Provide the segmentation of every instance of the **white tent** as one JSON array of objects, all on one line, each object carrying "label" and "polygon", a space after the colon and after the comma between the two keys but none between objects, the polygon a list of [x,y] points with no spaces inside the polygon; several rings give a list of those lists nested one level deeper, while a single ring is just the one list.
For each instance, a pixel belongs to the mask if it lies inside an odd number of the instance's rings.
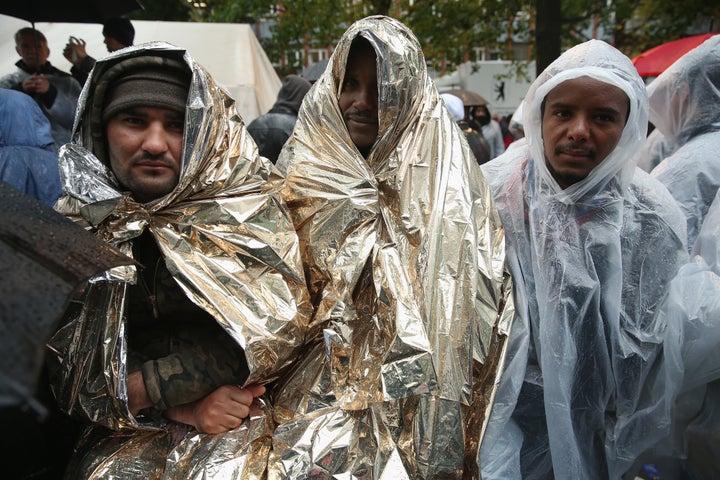
[{"label": "white tent", "polygon": [[[134,44],[157,40],[165,41],[188,50],[191,56],[208,70],[216,81],[226,87],[237,103],[238,109],[246,123],[269,110],[275,102],[281,82],[250,26],[245,24],[170,22],[131,20],[136,31]],[[64,23],[40,23],[34,26],[46,36],[51,51],[49,61],[59,69],[69,72],[71,65],[63,56],[62,52],[71,35],[85,40],[87,53],[97,59],[108,53],[102,39],[102,24]],[[15,50],[14,33],[21,28],[31,26],[29,22],[0,14],[0,76],[17,69],[13,64],[20,58]]]}]

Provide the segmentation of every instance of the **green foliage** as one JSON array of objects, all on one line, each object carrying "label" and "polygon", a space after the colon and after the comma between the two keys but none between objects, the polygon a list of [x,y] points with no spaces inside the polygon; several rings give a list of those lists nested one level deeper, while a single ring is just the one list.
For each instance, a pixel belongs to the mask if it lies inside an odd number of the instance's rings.
[{"label": "green foliage", "polygon": [[437,70],[451,70],[456,66],[468,60],[479,60],[482,53],[474,47],[482,46],[490,56],[498,56],[512,59],[512,43],[508,40],[518,34],[527,34],[530,2],[526,0],[516,0],[500,1],[496,0],[462,1],[411,2],[406,0],[402,2],[403,6],[400,19],[408,25],[418,37],[422,45],[429,64]]},{"label": "green foliage", "polygon": [[624,24],[616,25],[616,31],[622,32],[620,38],[616,38],[616,46],[629,56],[634,56],[654,46],[692,34],[706,33],[720,30],[720,3],[703,0],[683,0],[679,2],[674,0],[643,0],[639,2],[631,2],[627,0],[623,0],[631,14],[623,18]]},{"label": "green foliage", "polygon": [[[536,18],[536,0],[289,0],[277,3],[259,0],[204,0],[206,8],[196,8],[185,0],[142,0],[145,10],[132,16],[137,19],[249,23],[268,22],[272,38],[261,40],[269,58],[275,63],[284,65],[280,73],[299,72],[304,66],[301,53],[310,48],[332,48],[351,22],[370,15],[383,14],[396,18],[410,27],[419,39],[429,65],[439,71],[451,71],[458,65],[468,60],[477,60],[480,46],[493,58],[515,59],[510,39],[525,39],[532,46],[535,41],[535,28],[547,24],[547,19]],[[602,38],[614,44],[631,57],[655,45],[689,34],[718,30],[720,26],[720,4],[703,0],[563,0],[559,35],[563,49],[591,38],[596,33]]]}]

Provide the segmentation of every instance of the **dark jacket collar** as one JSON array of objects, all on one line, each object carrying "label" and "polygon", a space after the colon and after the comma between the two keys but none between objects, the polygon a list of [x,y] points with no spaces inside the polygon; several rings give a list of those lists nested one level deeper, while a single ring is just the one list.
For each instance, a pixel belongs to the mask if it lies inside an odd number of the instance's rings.
[{"label": "dark jacket collar", "polygon": [[28,66],[22,59],[15,63],[16,66],[27,73],[32,74],[36,73],[47,74],[60,74],[65,73],[52,66],[49,61],[39,67],[35,67],[35,68]]}]

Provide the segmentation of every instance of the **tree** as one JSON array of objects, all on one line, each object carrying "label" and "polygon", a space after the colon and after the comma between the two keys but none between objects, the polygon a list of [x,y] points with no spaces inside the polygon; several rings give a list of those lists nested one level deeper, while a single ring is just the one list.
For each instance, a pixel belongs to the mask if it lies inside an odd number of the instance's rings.
[{"label": "tree", "polygon": [[716,30],[720,24],[720,4],[703,0],[572,0],[424,0],[289,0],[273,4],[259,0],[204,0],[205,8],[194,7],[186,0],[143,0],[145,11],[134,14],[132,18],[142,19],[255,23],[261,21],[269,22],[272,38],[260,40],[272,62],[283,65],[280,73],[296,72],[304,67],[308,48],[332,48],[349,24],[368,15],[383,14],[396,18],[409,26],[419,39],[429,65],[439,71],[447,71],[468,60],[478,60],[483,53],[511,60],[516,59],[512,47],[514,39],[525,38],[535,53],[537,69],[542,70],[566,48],[591,38],[603,38],[631,57],[655,45],[690,34]]}]

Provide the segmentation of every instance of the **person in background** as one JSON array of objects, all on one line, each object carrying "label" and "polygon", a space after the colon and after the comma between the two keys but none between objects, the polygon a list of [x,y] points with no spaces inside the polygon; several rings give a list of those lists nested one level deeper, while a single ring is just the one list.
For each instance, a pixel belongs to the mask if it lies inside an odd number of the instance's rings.
[{"label": "person in background", "polygon": [[648,127],[653,129],[648,135],[638,155],[638,167],[649,173],[666,158],[670,156],[678,147],[675,143],[664,136],[661,131],[656,128],[652,124]]},{"label": "person in background", "polygon": [[720,35],[715,35],[684,55],[655,79],[648,87],[650,110],[650,120],[664,136],[665,141],[673,146],[675,151],[652,170],[651,174],[664,184],[678,203],[687,221],[687,245],[690,253],[702,225],[704,217],[715,197],[720,185]]},{"label": "person in background", "polygon": [[637,153],[647,134],[648,106],[646,86],[629,58],[603,41],[591,40],[567,50],[533,82],[524,101],[524,129],[527,140],[483,166],[505,228],[509,266],[515,285],[515,311],[506,367],[499,386],[480,456],[483,479],[620,479],[639,471],[646,453],[667,448],[680,456],[684,442],[671,442],[702,409],[705,385],[720,375],[718,295],[707,295],[708,308],[698,306],[703,299],[692,295],[695,283],[675,280],[687,263],[685,219],[664,185],[636,167]]},{"label": "person in background", "polygon": [[57,148],[68,142],[73,124],[76,106],[81,89],[80,85],[71,75],[56,68],[48,61],[50,53],[45,36],[37,30],[28,27],[18,30],[15,35],[16,51],[21,58],[16,64],[17,70],[0,78],[0,88],[8,88],[20,91],[32,97],[40,107],[50,122],[52,135]]},{"label": "person in background", "polygon": [[316,334],[308,337],[305,357],[275,391],[274,408],[284,420],[275,430],[268,478],[307,478],[319,474],[328,478],[476,478],[475,453],[503,356],[511,286],[504,270],[502,228],[474,156],[427,73],[426,62],[417,38],[404,24],[382,15],[355,21],[342,36],[325,71],[305,98],[293,135],[282,151],[277,165],[287,172],[284,195],[300,240],[310,294],[314,298]]},{"label": "person in background", "polygon": [[312,85],[302,77],[295,75],[288,75],[284,80],[274,105],[269,111],[253,120],[248,126],[248,131],[255,141],[261,154],[275,164],[282,148],[292,133],[302,101]]},{"label": "person in background", "polygon": [[494,115],[494,119],[497,121],[500,126],[503,137],[504,148],[506,149],[515,139],[514,134],[509,130],[509,125],[512,115],[508,115],[504,116],[500,115]]},{"label": "person in background", "polygon": [[488,142],[480,132],[471,128],[467,121],[464,118],[464,105],[462,100],[457,96],[450,94],[440,94],[453,118],[465,135],[465,137],[475,157],[478,164],[480,165],[490,160],[490,148]]},{"label": "person in background", "polygon": [[[103,24],[103,28],[102,32],[107,51],[111,53],[126,47],[133,45],[135,31],[133,26],[128,18],[117,17],[106,20]],[[85,48],[86,44],[84,40],[71,37],[63,51],[64,57],[72,64],[71,73],[78,81],[81,85],[85,84],[86,80],[96,61],[94,58],[88,55]]]},{"label": "person in background", "polygon": [[198,453],[190,445],[203,449],[226,434],[236,451],[252,447],[245,421],[265,390],[263,385],[295,359],[310,312],[297,237],[279,192],[283,182],[267,160],[260,156],[228,94],[182,49],[166,44],[152,43],[126,49],[97,62],[88,80],[87,93],[78,109],[78,124],[72,141],[62,151],[60,162],[64,193],[55,208],[136,260],[140,265],[109,272],[91,282],[50,343],[55,365],[51,379],[59,406],[89,424],[68,470],[67,478],[147,477],[194,478],[187,469],[213,469],[223,457]]},{"label": "person in background", "polygon": [[490,146],[490,159],[496,158],[505,151],[505,146],[502,129],[497,121],[493,119],[486,104],[472,107],[468,121],[470,125],[477,130],[480,130]]},{"label": "person in background", "polygon": [[61,194],[61,189],[58,165],[58,157],[49,122],[37,104],[29,96],[13,90],[1,88],[0,93],[0,180],[33,197],[52,207]]}]

